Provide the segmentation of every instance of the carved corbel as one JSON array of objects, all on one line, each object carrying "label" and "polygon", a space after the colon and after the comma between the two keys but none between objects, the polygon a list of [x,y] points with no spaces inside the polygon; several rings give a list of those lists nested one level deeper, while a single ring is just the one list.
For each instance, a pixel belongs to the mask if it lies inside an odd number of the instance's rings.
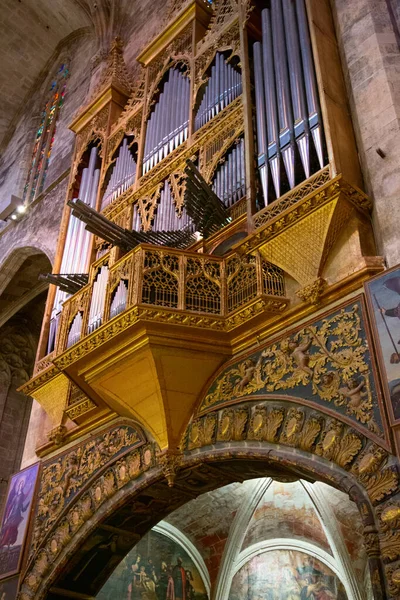
[{"label": "carved corbel", "polygon": [[327,285],[327,281],[320,277],[313,282],[297,291],[296,294],[302,301],[314,306],[319,304],[321,296]]},{"label": "carved corbel", "polygon": [[182,456],[181,452],[171,450],[167,450],[163,452],[158,454],[157,460],[162,469],[164,475],[168,483],[168,487],[173,487],[176,479],[177,474],[182,464]]}]

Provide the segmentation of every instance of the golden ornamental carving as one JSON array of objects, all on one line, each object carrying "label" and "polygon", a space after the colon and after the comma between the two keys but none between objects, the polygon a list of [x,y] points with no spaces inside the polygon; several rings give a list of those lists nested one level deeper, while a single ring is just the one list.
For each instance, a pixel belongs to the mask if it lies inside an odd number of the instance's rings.
[{"label": "golden ornamental carving", "polygon": [[175,451],[168,450],[157,455],[157,461],[160,466],[167,481],[169,487],[173,487],[174,485],[177,474],[182,464],[182,453]]},{"label": "golden ornamental carving", "polygon": [[196,50],[196,55],[205,53],[208,48],[213,47],[222,47],[223,45],[221,38],[226,36],[228,44],[232,36],[232,32],[229,32],[233,25],[238,25],[238,23],[230,24],[233,20],[237,22],[239,6],[235,0],[218,0],[213,8],[213,14],[206,35],[197,43]]},{"label": "golden ornamental carving", "polygon": [[251,418],[249,429],[248,438],[261,441],[265,441],[273,443],[277,441],[277,434],[285,416],[284,410],[279,408],[268,410],[261,405],[260,406],[256,406]]},{"label": "golden ornamental carving", "polygon": [[65,515],[46,536],[41,536],[39,542],[42,546],[35,555],[30,558],[25,576],[21,586],[20,598],[31,599],[36,593],[43,580],[49,573],[55,560],[68,545],[76,531],[91,519],[100,506],[114,495],[122,487],[138,477],[142,472],[154,465],[155,450],[153,446],[149,444],[131,451],[109,468],[98,478],[92,483],[87,492],[78,497],[77,501],[70,505]]},{"label": "golden ornamental carving", "polygon": [[214,442],[217,423],[217,417],[213,413],[203,419],[195,420],[190,427],[190,430],[188,440],[188,448],[192,449],[210,445]]},{"label": "golden ornamental carving", "polygon": [[396,467],[388,467],[361,480],[367,491],[373,505],[379,502],[390,495],[398,489],[399,481],[398,473]]},{"label": "golden ornamental carving", "polygon": [[[242,405],[216,410],[196,419],[189,427],[183,438],[182,447],[190,449],[202,447],[211,443],[245,440],[254,441],[264,441],[296,448],[320,456],[346,470],[351,470],[352,466],[358,459],[365,444],[365,438],[344,424],[334,419],[324,419],[321,415],[310,409],[278,404],[267,400],[249,407]],[[216,440],[212,439],[205,442],[202,433],[205,419],[213,419],[212,424],[218,416],[218,424]],[[368,490],[368,485],[372,489],[370,480],[361,482]]]},{"label": "golden ornamental carving", "polygon": [[330,174],[329,167],[325,167],[325,168],[313,175],[294,189],[282,196],[277,200],[260,211],[254,216],[254,224],[256,228],[262,227],[285,210],[290,208],[299,201],[304,199],[310,194],[315,192],[330,181]]},{"label": "golden ornamental carving", "polygon": [[383,432],[378,422],[380,418],[379,407],[373,399],[373,382],[367,341],[358,303],[337,312],[315,324],[306,326],[296,333],[261,350],[224,371],[217,379],[203,401],[199,412],[203,412],[220,403],[230,401],[256,393],[268,393],[288,391],[313,398],[321,405],[325,405],[352,419],[357,423],[368,428],[371,433],[383,436]]},{"label": "golden ornamental carving", "polygon": [[322,294],[327,285],[326,279],[318,278],[312,283],[304,287],[296,292],[296,294],[302,301],[312,305],[318,305]]},{"label": "golden ornamental carving", "polygon": [[43,537],[47,533],[77,492],[83,486],[90,476],[104,466],[123,450],[143,442],[137,431],[128,426],[116,427],[97,437],[67,452],[57,459],[44,464],[42,472],[39,493],[38,507],[34,523],[34,530],[32,540],[32,550],[35,550]]},{"label": "golden ornamental carving", "polygon": [[362,440],[360,436],[353,432],[344,433],[344,425],[335,421],[331,421],[328,428],[323,435],[321,441],[317,446],[316,453],[329,461],[333,461],[343,468],[347,467],[353,460],[362,448]]},{"label": "golden ornamental carving", "polygon": [[248,421],[248,412],[246,408],[236,409],[237,410],[230,409],[222,412],[220,417],[217,435],[217,440],[232,441],[230,440],[237,441],[242,440],[245,434],[245,427]]}]

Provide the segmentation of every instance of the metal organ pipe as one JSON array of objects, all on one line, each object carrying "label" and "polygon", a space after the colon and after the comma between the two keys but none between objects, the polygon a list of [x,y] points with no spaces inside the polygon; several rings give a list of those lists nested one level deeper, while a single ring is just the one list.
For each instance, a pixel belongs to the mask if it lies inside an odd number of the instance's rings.
[{"label": "metal organ pipe", "polygon": [[128,144],[128,139],[125,137],[119,150],[118,156],[115,163],[106,189],[102,201],[102,209],[104,208],[113,201],[120,195],[126,191],[135,181],[136,171],[137,166]]},{"label": "metal organ pipe", "polygon": [[311,131],[319,162],[321,169],[324,165],[322,137],[322,121],[320,113],[320,109],[317,86],[315,74],[310,37],[304,0],[296,0],[296,10],[299,32],[301,54],[307,100],[309,124]]},{"label": "metal organ pipe", "polygon": [[125,281],[121,280],[118,285],[115,291],[114,296],[111,303],[110,310],[110,318],[112,318],[120,313],[125,310],[127,302],[128,289]]},{"label": "metal organ pipe", "polygon": [[[261,14],[262,22],[262,43],[256,42],[253,47],[254,51],[255,86],[257,118],[258,162],[265,202],[268,203],[268,176],[266,172],[270,168],[276,196],[280,196],[282,183],[281,179],[280,156],[283,160],[288,184],[291,189],[295,184],[295,146],[297,145],[306,178],[310,176],[313,167],[310,158],[309,135],[311,131],[318,157],[319,167],[323,168],[322,131],[318,95],[304,0],[271,0],[271,8],[264,9]],[[265,110],[265,116],[257,114]]]},{"label": "metal organ pipe", "polygon": [[267,150],[267,134],[265,118],[266,116],[265,105],[265,101],[263,89],[263,75],[262,71],[263,67],[262,60],[262,45],[258,42],[254,44],[254,59],[255,81],[256,116],[257,120],[258,146],[258,165],[265,202],[266,204],[268,201],[268,173]]},{"label": "metal organ pipe", "polygon": [[168,73],[168,77],[154,110],[148,119],[143,164],[143,174],[146,173],[184,141],[188,135],[189,111],[190,85],[189,78],[176,68],[171,68]]},{"label": "metal organ pipe", "polygon": [[184,207],[183,209],[180,218],[177,212],[170,184],[168,180],[164,182],[164,186],[160,194],[160,198],[158,203],[153,225],[151,230],[156,232],[161,231],[174,231],[183,229],[191,225],[191,221]]},{"label": "metal organ pipe", "polygon": [[104,313],[105,301],[109,270],[107,265],[103,265],[100,269],[94,282],[93,286],[88,323],[88,333],[90,333],[96,329],[102,324]]},{"label": "metal organ pipe", "polygon": [[[71,214],[70,217],[60,270],[60,273],[65,274],[83,273],[87,271],[88,252],[91,235],[85,228],[85,224]],[[84,202],[95,208],[100,173],[100,169],[96,169],[97,151],[97,147],[92,147],[90,154],[89,163],[88,167],[83,169],[80,187],[78,197]],[[58,288],[55,296],[50,323],[50,330],[48,344],[48,353],[52,351],[54,347],[59,318],[63,302],[69,296]],[[79,324],[82,325],[82,316],[79,312],[73,322],[68,340],[72,344],[79,339],[80,333]],[[71,342],[72,339],[76,340]]]},{"label": "metal organ pipe", "polygon": [[242,198],[246,194],[245,185],[245,167],[244,140],[240,139],[239,143],[234,146],[227,154],[225,162],[219,166],[214,176],[212,187],[215,194],[219,197],[226,207],[230,207]]},{"label": "metal organ pipe", "polygon": [[242,93],[242,85],[241,74],[230,64],[226,62],[223,54],[217,52],[214,63],[211,67],[210,76],[206,85],[203,96],[196,114],[195,121],[195,130],[200,128],[217,114],[226,106]]},{"label": "metal organ pipe", "polygon": [[295,14],[293,2],[290,0],[283,0],[285,30],[289,69],[291,94],[294,118],[294,135],[298,146],[301,159],[306,177],[308,178],[310,174],[309,145],[309,131],[304,83],[302,71],[300,47]]},{"label": "metal organ pipe", "polygon": [[293,143],[294,139],[294,125],[290,94],[289,78],[288,74],[282,10],[281,0],[272,0],[271,4],[272,8],[274,62],[275,66],[279,122],[280,127],[279,140],[283,160],[290,187],[293,188],[295,184],[294,151]]}]

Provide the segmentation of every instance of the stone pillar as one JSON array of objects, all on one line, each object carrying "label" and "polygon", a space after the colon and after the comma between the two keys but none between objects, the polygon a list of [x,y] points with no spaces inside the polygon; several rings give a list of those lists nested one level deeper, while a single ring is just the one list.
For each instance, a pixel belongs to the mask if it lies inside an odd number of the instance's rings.
[{"label": "stone pillar", "polygon": [[379,253],[386,258],[389,267],[400,263],[399,227],[400,211],[400,54],[393,22],[386,0],[331,0],[352,116],[366,191],[374,201],[374,213],[373,217]]}]

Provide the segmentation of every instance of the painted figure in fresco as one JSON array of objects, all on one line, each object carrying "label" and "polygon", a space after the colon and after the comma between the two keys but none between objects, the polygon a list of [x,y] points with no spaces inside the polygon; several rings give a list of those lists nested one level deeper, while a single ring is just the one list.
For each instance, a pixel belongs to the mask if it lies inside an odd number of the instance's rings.
[{"label": "painted figure in fresco", "polygon": [[182,558],[178,556],[177,560],[177,564],[173,568],[172,573],[172,577],[174,585],[174,594],[175,600],[186,600],[187,587],[187,583],[186,572],[182,565]]},{"label": "painted figure in fresco", "polygon": [[195,591],[192,584],[193,579],[194,579],[191,571],[190,570],[186,570],[185,572],[186,576],[186,580],[187,584],[186,588],[186,600],[194,600],[195,598]]},{"label": "painted figure in fresco", "polygon": [[156,587],[156,593],[158,600],[175,600],[174,591],[174,584],[171,573],[171,569],[169,569],[167,563],[162,560],[160,572],[157,578]]},{"label": "painted figure in fresco", "polygon": [[146,568],[142,564],[140,568],[138,581],[136,584],[141,600],[157,600],[155,582],[146,572]]},{"label": "painted figure in fresco", "polygon": [[23,520],[23,513],[25,513],[29,505],[29,490],[25,492],[25,479],[21,478],[17,483],[10,495],[5,509],[3,525],[0,541],[0,548],[7,546],[10,547],[16,543],[18,536],[19,527]]},{"label": "painted figure in fresco", "polygon": [[130,594],[130,600],[140,600],[139,586],[140,588],[140,576],[141,556],[138,554],[135,561],[131,566],[132,578],[131,583],[129,586],[128,590]]}]

